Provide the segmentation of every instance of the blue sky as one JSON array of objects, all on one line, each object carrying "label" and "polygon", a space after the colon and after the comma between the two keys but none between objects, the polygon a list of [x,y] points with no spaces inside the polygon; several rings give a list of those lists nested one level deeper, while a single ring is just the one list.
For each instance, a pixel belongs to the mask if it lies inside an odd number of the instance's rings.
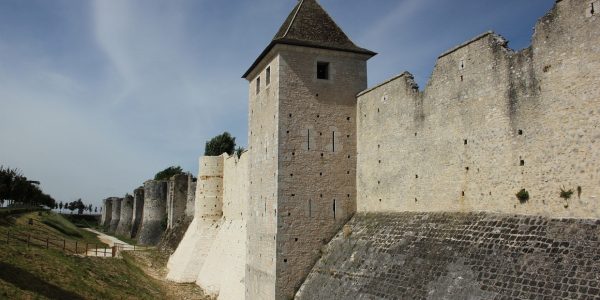
[{"label": "blue sky", "polygon": [[[87,202],[98,204],[103,197],[125,195],[167,166],[179,165],[197,174],[197,159],[203,153],[205,140],[224,131],[230,131],[244,147],[247,142],[247,82],[240,77],[268,43],[295,4],[297,0],[241,0],[219,1],[191,0],[0,0],[0,165],[20,168],[29,178],[42,181],[42,188],[60,201],[71,201],[81,197]],[[554,0],[453,0],[321,0],[320,2],[356,44],[380,53],[369,62],[369,86],[407,70],[414,74],[420,86],[425,85],[439,54],[487,30],[492,30],[508,38],[513,49],[528,47],[535,22],[552,7]]]}]

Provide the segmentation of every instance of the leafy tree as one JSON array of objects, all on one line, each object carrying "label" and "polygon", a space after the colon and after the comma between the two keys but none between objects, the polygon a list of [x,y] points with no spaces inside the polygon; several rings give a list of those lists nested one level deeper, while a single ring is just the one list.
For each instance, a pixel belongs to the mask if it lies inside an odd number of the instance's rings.
[{"label": "leafy tree", "polygon": [[71,211],[71,215],[76,208],[76,201],[75,201],[68,203],[67,208],[67,209]]},{"label": "leafy tree", "polygon": [[232,155],[234,152],[236,144],[235,141],[235,137],[232,137],[228,132],[224,132],[223,134],[213,137],[210,141],[206,142],[204,156],[217,156],[221,155],[225,153]]},{"label": "leafy tree", "polygon": [[16,169],[7,168],[0,166],[0,198],[3,202],[8,199],[18,203],[33,205],[44,205],[52,209],[56,205],[56,201],[51,196],[44,194],[38,186],[39,182],[31,181],[24,176]]},{"label": "leafy tree", "polygon": [[154,180],[167,180],[171,178],[172,176],[184,173],[181,167],[179,166],[171,166],[159,172],[155,175]]},{"label": "leafy tree", "polygon": [[97,213],[98,211],[98,207],[95,207],[94,212]]},{"label": "leafy tree", "polygon": [[62,213],[63,206],[63,203],[62,200],[59,204],[59,208]]}]

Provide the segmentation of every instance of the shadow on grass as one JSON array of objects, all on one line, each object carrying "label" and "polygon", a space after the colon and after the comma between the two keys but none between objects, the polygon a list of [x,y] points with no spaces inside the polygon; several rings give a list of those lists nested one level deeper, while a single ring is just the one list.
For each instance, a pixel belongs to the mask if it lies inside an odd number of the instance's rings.
[{"label": "shadow on grass", "polygon": [[0,279],[14,285],[23,290],[27,290],[51,299],[71,299],[76,300],[84,298],[72,292],[64,290],[59,287],[44,281],[36,276],[24,270],[9,264],[0,262]]}]

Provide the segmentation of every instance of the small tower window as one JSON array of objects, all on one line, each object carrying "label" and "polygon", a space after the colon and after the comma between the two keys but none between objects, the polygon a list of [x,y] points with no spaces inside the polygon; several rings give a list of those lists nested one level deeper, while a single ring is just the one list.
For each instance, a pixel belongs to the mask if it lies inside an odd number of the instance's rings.
[{"label": "small tower window", "polygon": [[256,81],[256,94],[259,94],[260,90],[260,77],[258,77]]},{"label": "small tower window", "polygon": [[317,62],[317,78],[320,79],[328,80],[329,78],[329,63],[327,62]]},{"label": "small tower window", "polygon": [[270,67],[267,67],[266,72],[266,83],[267,87],[269,85],[271,80],[270,81],[271,77],[270,79],[271,75],[271,71]]}]

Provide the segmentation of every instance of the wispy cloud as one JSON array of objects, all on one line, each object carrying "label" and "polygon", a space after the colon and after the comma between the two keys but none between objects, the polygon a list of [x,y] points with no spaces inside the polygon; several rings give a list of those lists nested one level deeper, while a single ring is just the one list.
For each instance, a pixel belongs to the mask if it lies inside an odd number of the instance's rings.
[{"label": "wispy cloud", "polygon": [[[296,0],[216,1],[192,0],[103,0],[81,1],[56,0],[52,1],[0,1],[0,164],[21,168],[29,176],[41,181],[45,189],[60,200],[69,201],[80,197],[98,203],[101,198],[128,193],[162,168],[176,163],[193,172],[197,172],[197,160],[207,139],[228,129],[244,145],[247,139],[247,84],[240,76],[267,44],[294,5]],[[421,84],[425,82],[439,53],[481,31],[493,28],[522,45],[527,43],[534,22],[555,0],[457,1],[409,0],[321,0],[322,4],[357,43],[380,53],[369,64],[370,85],[405,70],[413,72]]]}]

